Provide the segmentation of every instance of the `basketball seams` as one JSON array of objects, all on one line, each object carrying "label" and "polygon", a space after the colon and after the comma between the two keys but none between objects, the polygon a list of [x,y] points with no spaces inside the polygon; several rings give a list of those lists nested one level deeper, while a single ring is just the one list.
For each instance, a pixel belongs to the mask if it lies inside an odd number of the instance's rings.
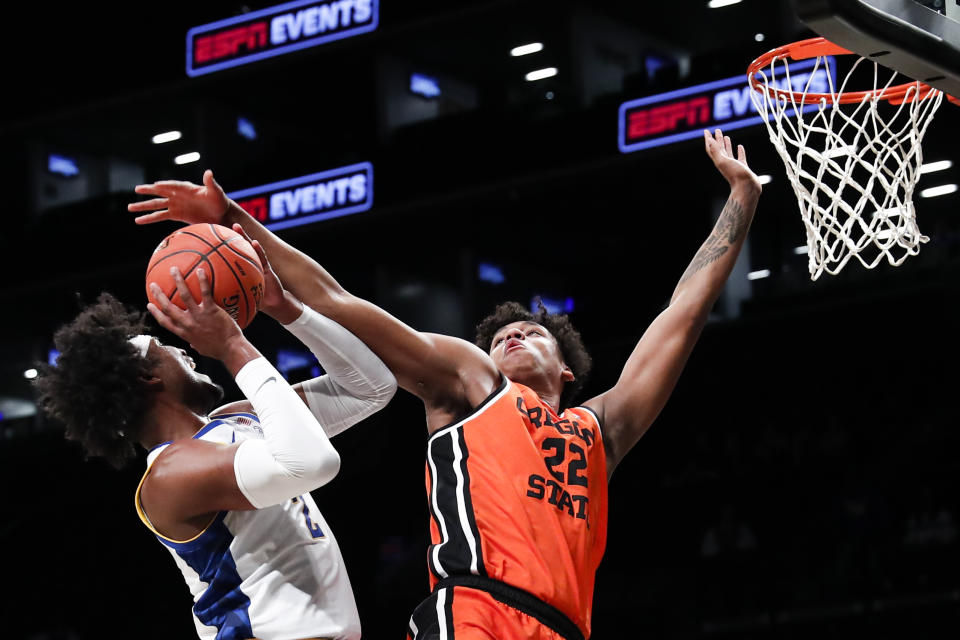
[{"label": "basketball seams", "polygon": [[[245,253],[238,243],[247,239],[231,230],[211,224],[191,226],[173,233],[156,249],[147,269],[147,282],[157,282],[171,302],[182,308],[184,304],[169,273],[170,266],[177,265],[192,292],[196,294],[197,283],[188,281],[198,267],[207,268],[211,291],[217,304],[223,308],[233,296],[235,301],[228,309],[242,327],[248,325],[256,313],[253,286],[262,281],[263,269],[250,246]],[[217,280],[215,273],[225,267],[230,273],[231,278],[224,274]],[[148,298],[153,299],[148,286]],[[214,260],[216,254],[221,262]],[[217,291],[218,282],[222,291]]]},{"label": "basketball seams", "polygon": [[[178,249],[161,257],[157,262],[151,265],[148,270],[148,277],[159,264],[171,257],[185,253],[192,253],[197,254],[198,258],[186,272],[181,271],[181,275],[185,281],[199,265],[203,264],[208,267],[210,289],[212,294],[216,289],[216,273],[211,264],[209,259],[212,254],[219,255],[218,251],[220,247],[226,245],[221,241],[220,245],[215,245],[208,239],[194,232],[187,230],[180,230],[174,235],[187,236],[203,243],[208,249],[205,253],[197,249]],[[175,304],[175,300],[179,293],[174,282],[170,292],[164,292],[168,299]],[[220,236],[213,225],[208,225],[212,233],[220,240]]]},{"label": "basketball seams", "polygon": [[251,307],[249,297],[245,283],[228,259],[218,251],[216,251],[215,255],[220,258],[236,281],[239,289],[243,295],[245,314],[244,320],[252,319],[250,312]]},{"label": "basketball seams", "polygon": [[[207,222],[207,226],[213,236],[217,238],[221,243],[225,243],[227,240],[219,231],[218,226]],[[231,228],[230,232],[235,233]]]},{"label": "basketball seams", "polygon": [[[208,224],[210,231],[221,243],[213,248],[208,255],[215,253],[224,263],[236,281],[240,290],[243,295],[245,315],[245,326],[252,318],[250,301],[245,282],[236,271],[230,261],[220,251],[221,248],[226,247],[232,252],[246,258],[229,245],[235,240],[243,238],[231,230],[232,237],[225,237],[219,230],[216,225]],[[262,269],[257,270],[262,274]],[[253,263],[247,258],[249,262]]]},{"label": "basketball seams", "polygon": [[[192,237],[202,242],[212,248],[214,248],[213,243],[209,239],[202,236],[195,232],[184,229],[178,232],[178,235],[184,235]],[[218,240],[224,241],[214,230],[214,234]]]},{"label": "basketball seams", "polygon": [[[161,257],[156,263],[152,265],[147,274],[148,282],[152,272],[163,262],[177,255],[188,253],[196,254],[197,260],[190,266],[186,272],[180,271],[185,282],[189,276],[199,265],[203,264],[207,265],[209,273],[209,279],[211,291],[214,291],[216,274],[211,265],[209,259],[209,254],[204,254],[196,249],[181,249]],[[179,295],[174,281],[170,292],[163,291],[170,301],[175,303],[175,296]]]},{"label": "basketball seams", "polygon": [[262,266],[256,261],[255,261],[249,256],[237,249],[233,247],[231,243],[235,240],[243,240],[243,238],[233,238],[222,245],[233,253],[247,262],[252,266],[254,266],[262,275],[263,271]]}]

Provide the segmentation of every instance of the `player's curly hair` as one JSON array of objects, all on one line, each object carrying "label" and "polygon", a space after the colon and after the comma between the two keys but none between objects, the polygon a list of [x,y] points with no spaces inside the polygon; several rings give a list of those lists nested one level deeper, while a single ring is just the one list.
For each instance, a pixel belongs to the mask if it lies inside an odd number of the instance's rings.
[{"label": "player's curly hair", "polygon": [[566,383],[560,397],[560,410],[572,405],[573,400],[582,388],[592,367],[592,359],[585,347],[579,332],[572,325],[568,316],[561,314],[552,314],[541,304],[537,312],[531,312],[519,303],[511,301],[502,303],[495,308],[493,312],[481,321],[476,328],[475,344],[486,352],[489,352],[494,335],[501,328],[510,323],[521,321],[535,322],[546,328],[557,341],[564,362],[571,370],[575,377],[573,381]]},{"label": "player's curly hair", "polygon": [[148,332],[144,314],[124,305],[109,293],[103,292],[95,303],[84,308],[74,320],[58,329],[54,336],[54,343],[59,355],[55,365],[40,364],[33,384],[38,396],[38,403],[43,412],[64,425],[66,438],[80,442],[87,457],[103,457],[114,467],[119,469],[136,456],[136,447],[150,398],[150,390],[142,376],[149,376],[156,362],[142,356],[129,338]]}]

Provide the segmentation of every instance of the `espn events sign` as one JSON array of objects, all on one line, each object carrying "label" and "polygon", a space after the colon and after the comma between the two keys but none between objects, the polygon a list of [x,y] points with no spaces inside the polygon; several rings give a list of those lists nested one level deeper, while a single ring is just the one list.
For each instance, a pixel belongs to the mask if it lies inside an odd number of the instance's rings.
[{"label": "espn events sign", "polygon": [[371,163],[364,162],[226,194],[252,216],[272,231],[365,211],[373,206],[373,167]]},{"label": "espn events sign", "polygon": [[287,3],[192,28],[187,33],[186,72],[193,77],[349,37],[375,30],[378,24],[379,0],[297,0]]},{"label": "espn events sign", "polygon": [[[621,103],[619,110],[618,145],[621,152],[626,153],[700,137],[704,129],[720,128],[726,131],[758,124],[763,121],[751,99],[752,90],[743,74],[734,77]],[[822,63],[814,69],[815,59],[790,64],[790,78],[779,78],[775,84],[780,88],[801,91],[807,86],[810,93],[829,93],[831,86],[836,86],[836,71],[833,57],[828,57],[826,66]],[[818,109],[817,104],[804,107],[804,112]]]}]

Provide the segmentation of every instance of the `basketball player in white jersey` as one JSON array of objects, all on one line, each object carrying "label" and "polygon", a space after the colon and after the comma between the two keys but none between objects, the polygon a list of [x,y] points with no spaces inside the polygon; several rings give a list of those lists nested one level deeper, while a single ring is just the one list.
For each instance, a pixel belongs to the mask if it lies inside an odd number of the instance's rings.
[{"label": "basketball player in white jersey", "polygon": [[336,476],[341,461],[329,438],[384,407],[396,391],[396,380],[379,359],[346,329],[308,308],[283,289],[257,244],[265,270],[265,291],[260,309],[280,322],[314,352],[327,375],[291,387],[245,337],[231,317],[214,303],[206,275],[198,272],[203,299],[195,302],[178,271],[173,272],[186,309],[181,311],[159,292],[159,306],[147,305],[159,324],[191,344],[198,353],[221,360],[248,399],[210,411],[222,398],[222,389],[198,371],[187,352],[146,334],[144,315],[128,308],[106,293],[54,336],[60,355],[56,366],[45,366],[36,383],[43,409],[66,425],[66,437],[80,441],[88,455],[103,456],[117,467],[134,456],[136,443],[148,450],[147,469],[136,492],[136,508],[143,521],[170,551],[194,598],[193,615],[199,638],[214,640],[332,638],[354,640],[360,637],[360,624],[352,589],[334,536],[308,493]]}]

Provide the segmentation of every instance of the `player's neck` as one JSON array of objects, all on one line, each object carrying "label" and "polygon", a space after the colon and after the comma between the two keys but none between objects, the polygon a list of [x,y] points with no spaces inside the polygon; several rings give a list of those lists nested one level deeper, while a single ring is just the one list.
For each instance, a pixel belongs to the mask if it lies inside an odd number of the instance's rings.
[{"label": "player's neck", "polygon": [[534,391],[543,403],[548,405],[556,414],[560,414],[559,407],[560,393],[552,389],[547,385],[526,384],[530,389]]},{"label": "player's neck", "polygon": [[519,375],[511,380],[526,387],[536,393],[540,400],[551,408],[555,413],[559,414],[559,404],[562,387],[558,388],[552,381],[545,376],[537,375],[530,375],[528,372],[527,375]]},{"label": "player's neck", "polygon": [[198,414],[181,402],[158,398],[152,409],[146,426],[143,432],[142,442],[148,450],[158,444],[193,437],[209,420],[207,416]]}]

